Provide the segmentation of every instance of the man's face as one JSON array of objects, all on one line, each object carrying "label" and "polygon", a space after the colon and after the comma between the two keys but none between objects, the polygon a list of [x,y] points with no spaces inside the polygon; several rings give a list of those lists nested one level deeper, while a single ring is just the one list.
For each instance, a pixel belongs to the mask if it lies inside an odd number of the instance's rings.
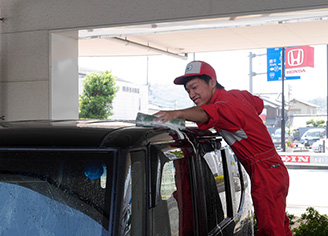
[{"label": "man's face", "polygon": [[215,91],[216,87],[216,81],[213,80],[215,79],[211,79],[208,85],[204,80],[197,78],[195,78],[186,83],[186,84],[185,88],[188,93],[191,100],[198,106],[209,103]]}]

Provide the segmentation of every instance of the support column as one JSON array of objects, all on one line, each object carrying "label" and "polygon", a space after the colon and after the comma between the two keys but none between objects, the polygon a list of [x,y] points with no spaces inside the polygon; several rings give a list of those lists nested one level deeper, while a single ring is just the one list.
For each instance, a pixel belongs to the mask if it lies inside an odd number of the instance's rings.
[{"label": "support column", "polygon": [[5,121],[49,119],[49,90],[49,32],[45,30],[43,31],[35,31],[12,33],[7,33],[1,32],[0,65],[1,69],[0,80],[0,106],[1,108],[0,115]]},{"label": "support column", "polygon": [[79,106],[78,101],[78,31],[66,31],[68,32],[55,33],[51,33],[50,38],[51,43],[50,62],[50,100],[49,99],[50,107],[50,119],[58,120],[59,119],[78,119]]}]

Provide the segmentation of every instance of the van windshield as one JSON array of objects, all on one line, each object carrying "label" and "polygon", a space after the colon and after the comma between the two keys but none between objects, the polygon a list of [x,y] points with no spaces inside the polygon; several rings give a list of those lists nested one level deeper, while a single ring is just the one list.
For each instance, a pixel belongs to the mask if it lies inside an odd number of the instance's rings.
[{"label": "van windshield", "polygon": [[309,137],[315,137],[320,138],[322,136],[323,132],[319,131],[311,131],[307,133],[306,136]]},{"label": "van windshield", "polygon": [[0,152],[0,202],[0,226],[2,235],[20,236],[25,235],[31,236],[36,235],[91,235],[100,236],[108,234],[110,196],[106,190],[111,188],[112,170],[112,164],[115,152],[69,152],[29,151],[7,152]]},{"label": "van windshield", "polygon": [[277,129],[275,132],[275,135],[281,135],[281,129]]}]

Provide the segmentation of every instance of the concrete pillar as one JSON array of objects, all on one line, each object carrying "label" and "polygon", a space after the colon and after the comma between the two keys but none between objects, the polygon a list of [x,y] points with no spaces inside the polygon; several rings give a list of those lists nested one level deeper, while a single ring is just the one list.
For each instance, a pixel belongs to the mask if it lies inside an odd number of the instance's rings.
[{"label": "concrete pillar", "polygon": [[51,41],[50,66],[50,101],[49,99],[50,107],[50,119],[78,119],[78,48],[78,31],[66,31],[68,32],[54,33],[50,34]]},{"label": "concrete pillar", "polygon": [[0,80],[0,119],[12,121],[17,120],[63,119],[74,119],[78,118],[78,31],[70,31],[62,33],[49,33],[49,31],[30,31],[32,32],[12,33],[5,33],[1,34],[1,52],[0,71],[1,75]]},{"label": "concrete pillar", "polygon": [[48,111],[49,105],[48,101],[49,95],[48,91],[49,83],[49,36],[48,31],[36,31],[32,32],[6,33],[1,33],[1,56],[0,65],[1,69],[0,84],[0,116],[6,120],[22,120],[45,119],[49,118]]}]

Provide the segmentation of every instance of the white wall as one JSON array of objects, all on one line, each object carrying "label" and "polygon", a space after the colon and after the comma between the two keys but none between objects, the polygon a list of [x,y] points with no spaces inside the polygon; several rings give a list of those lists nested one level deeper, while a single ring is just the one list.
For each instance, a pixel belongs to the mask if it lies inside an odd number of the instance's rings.
[{"label": "white wall", "polygon": [[79,105],[78,101],[79,97],[78,90],[78,31],[66,31],[68,32],[56,33],[51,34],[51,52],[50,56],[51,60],[50,62],[51,66],[50,87],[49,89],[50,93],[50,98],[49,102],[50,110],[49,119],[78,119]]},{"label": "white wall", "polygon": [[[109,26],[126,25],[155,22],[173,21],[200,18],[205,18],[254,14],[307,9],[328,8],[328,0],[276,0],[272,1],[254,0],[223,0],[219,1],[211,0],[168,0],[164,1],[156,0],[71,0],[0,0],[0,16],[5,18],[5,22],[0,22],[1,43],[0,52],[0,110],[0,117],[5,116],[6,120],[41,119],[56,117],[53,113],[53,105],[49,91],[53,91],[50,85],[50,77],[54,75],[50,67],[50,34],[56,30],[60,31]],[[70,60],[74,68],[75,60]],[[52,83],[58,78],[52,77]],[[69,57],[75,54],[72,48],[72,53]]]},{"label": "white wall", "polygon": [[135,120],[138,112],[147,113],[148,111],[148,87],[145,85],[139,85],[127,82],[120,80],[116,80],[116,84],[119,88],[119,91],[117,92],[113,101],[113,115],[110,119],[122,120],[120,119],[129,120]]}]

